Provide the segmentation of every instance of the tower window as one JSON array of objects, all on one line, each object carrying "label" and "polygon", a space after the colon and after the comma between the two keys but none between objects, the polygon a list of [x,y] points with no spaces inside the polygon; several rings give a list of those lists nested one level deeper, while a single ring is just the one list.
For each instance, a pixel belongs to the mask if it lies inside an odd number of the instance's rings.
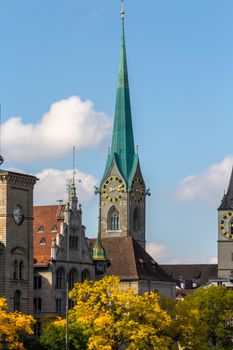
[{"label": "tower window", "polygon": [[119,230],[119,213],[115,206],[114,206],[109,210],[108,217],[108,229],[111,230]]},{"label": "tower window", "polygon": [[140,229],[140,216],[138,208],[135,208],[133,216],[133,228],[134,232],[138,232]]},{"label": "tower window", "polygon": [[59,268],[57,271],[56,276],[56,289],[63,289],[64,287],[64,272],[63,268]]},{"label": "tower window", "polygon": [[20,261],[19,266],[19,279],[22,280],[24,279],[24,262],[22,261]]},{"label": "tower window", "polygon": [[16,260],[14,260],[13,267],[13,279],[16,280],[18,279],[18,261]]},{"label": "tower window", "polygon": [[14,297],[14,311],[20,311],[21,307],[21,293],[18,289],[16,292],[15,290]]}]

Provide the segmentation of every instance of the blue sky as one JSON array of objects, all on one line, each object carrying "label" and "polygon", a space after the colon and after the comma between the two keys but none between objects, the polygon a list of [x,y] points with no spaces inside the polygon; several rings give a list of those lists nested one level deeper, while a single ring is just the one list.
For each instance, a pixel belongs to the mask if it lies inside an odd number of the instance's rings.
[{"label": "blue sky", "polygon": [[[233,24],[232,20],[233,4],[231,0],[147,1],[128,0],[125,4],[126,14],[126,41],[135,141],[139,146],[140,160],[146,183],[152,193],[147,205],[147,235],[151,251],[159,262],[212,262],[216,256],[217,226],[217,209],[228,181],[233,160]],[[114,114],[116,87],[121,35],[120,1],[103,1],[84,0],[53,1],[9,0],[1,3],[0,41],[1,45],[0,68],[1,77],[0,96],[3,123],[2,152],[6,160],[3,168],[14,168],[37,174],[42,179],[35,196],[36,203],[54,203],[58,196],[65,198],[65,184],[72,166],[72,144],[76,144],[78,176],[82,178],[82,183],[78,185],[84,213],[83,223],[87,226],[87,235],[94,236],[97,230],[97,201],[92,194],[93,184],[98,183],[103,173],[110,138],[112,118]],[[92,138],[86,136],[89,131],[92,127]],[[74,124],[76,116],[80,119],[78,125]]]}]

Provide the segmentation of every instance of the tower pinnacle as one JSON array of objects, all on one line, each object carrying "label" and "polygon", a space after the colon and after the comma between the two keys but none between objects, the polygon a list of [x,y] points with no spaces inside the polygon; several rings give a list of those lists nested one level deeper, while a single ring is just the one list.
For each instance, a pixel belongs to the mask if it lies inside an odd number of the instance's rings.
[{"label": "tower pinnacle", "polygon": [[134,140],[131,114],[130,93],[129,88],[127,64],[126,51],[125,38],[124,23],[125,13],[123,0],[122,1],[122,8],[121,12],[122,26],[122,32],[121,45],[120,60],[118,76],[117,91],[116,98],[114,122],[112,138],[112,144],[110,154],[109,152],[104,178],[109,171],[113,160],[114,159],[121,174],[128,185],[130,181],[130,176],[137,157],[135,153]]}]

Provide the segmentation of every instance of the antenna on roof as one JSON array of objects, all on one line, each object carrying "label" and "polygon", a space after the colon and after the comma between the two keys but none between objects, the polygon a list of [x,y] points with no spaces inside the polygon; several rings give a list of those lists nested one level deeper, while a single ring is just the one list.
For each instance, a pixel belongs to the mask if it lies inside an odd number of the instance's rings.
[{"label": "antenna on roof", "polygon": [[1,154],[1,133],[2,135],[1,130],[2,122],[1,118],[2,120],[1,115],[1,103],[0,106],[0,165],[2,165],[4,161],[4,159],[2,155]]}]

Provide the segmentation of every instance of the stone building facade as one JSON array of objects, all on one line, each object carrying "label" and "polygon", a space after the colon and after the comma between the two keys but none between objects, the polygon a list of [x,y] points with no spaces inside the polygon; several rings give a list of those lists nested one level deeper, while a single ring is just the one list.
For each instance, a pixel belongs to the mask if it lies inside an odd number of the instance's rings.
[{"label": "stone building facade", "polygon": [[33,176],[2,170],[0,172],[0,262],[0,296],[6,297],[9,307],[9,311],[20,310],[25,313],[33,314],[33,188],[37,179]]}]

